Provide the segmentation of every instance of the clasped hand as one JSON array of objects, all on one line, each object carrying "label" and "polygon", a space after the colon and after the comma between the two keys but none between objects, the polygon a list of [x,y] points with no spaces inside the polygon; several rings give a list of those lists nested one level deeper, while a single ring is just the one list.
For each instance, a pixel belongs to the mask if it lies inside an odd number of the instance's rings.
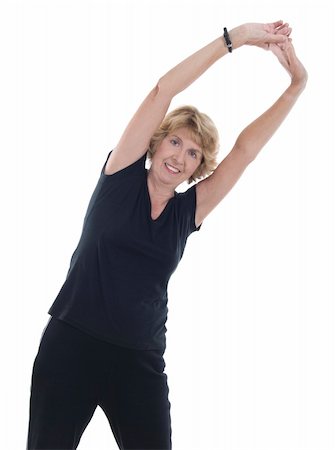
[{"label": "clasped hand", "polygon": [[286,22],[284,24],[282,20],[271,23],[264,24],[258,23],[249,23],[242,25],[243,30],[245,37],[245,44],[257,46],[266,50],[270,50],[278,59],[281,64],[287,71],[291,78],[291,83],[303,88],[307,81],[308,75],[306,69],[296,55],[292,40],[290,37],[292,30]]}]

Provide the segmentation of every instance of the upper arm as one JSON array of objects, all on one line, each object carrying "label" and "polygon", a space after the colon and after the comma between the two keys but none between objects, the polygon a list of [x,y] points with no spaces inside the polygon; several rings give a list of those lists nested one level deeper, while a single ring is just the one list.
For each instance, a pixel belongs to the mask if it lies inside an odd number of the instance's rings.
[{"label": "upper arm", "polygon": [[105,170],[105,173],[109,175],[118,171],[126,167],[138,159],[146,153],[152,136],[158,128],[163,120],[170,105],[172,98],[164,91],[160,87],[158,82],[157,85],[152,89],[139,107],[127,126],[122,135],[119,142],[108,159]]},{"label": "upper arm", "polygon": [[197,183],[196,188],[196,205],[195,222],[196,226],[199,226],[207,215],[215,208],[231,189],[235,184],[251,161],[251,160],[246,151],[242,150],[235,146],[227,156],[223,160],[209,177]]}]

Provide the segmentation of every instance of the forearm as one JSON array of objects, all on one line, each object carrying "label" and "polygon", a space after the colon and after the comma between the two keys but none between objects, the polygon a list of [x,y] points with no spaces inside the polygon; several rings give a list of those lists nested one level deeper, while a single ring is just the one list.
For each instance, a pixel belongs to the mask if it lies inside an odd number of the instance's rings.
[{"label": "forearm", "polygon": [[[158,84],[160,89],[169,94],[171,98],[185,89],[204,73],[207,69],[223,56],[227,54],[228,50],[222,37],[222,35],[181,62],[161,77]],[[229,31],[234,50],[244,44],[245,39],[244,28],[242,25]]]},{"label": "forearm", "polygon": [[304,85],[300,85],[291,84],[271,107],[249,125],[241,132],[236,141],[235,146],[247,152],[251,160],[255,159],[257,155],[263,147],[273,135],[282,123],[289,113],[304,89]]}]

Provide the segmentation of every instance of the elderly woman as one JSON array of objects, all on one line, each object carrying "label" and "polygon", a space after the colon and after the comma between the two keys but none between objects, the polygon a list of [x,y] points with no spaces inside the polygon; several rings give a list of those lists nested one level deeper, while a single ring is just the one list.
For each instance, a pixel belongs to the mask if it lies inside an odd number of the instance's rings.
[{"label": "elderly woman", "polygon": [[[52,316],[43,332],[32,372],[29,427],[27,449],[75,449],[98,404],[103,409],[109,421],[113,434],[120,449],[171,449],[171,429],[169,393],[163,355],[166,347],[167,293],[168,282],[182,257],[188,237],[193,231],[199,231],[204,220],[226,195],[287,115],[305,86],[307,75],[293,48],[288,25],[281,21],[268,24],[245,24],[228,31],[183,61],[164,75],[149,93],[126,128],[117,145],[108,155],[87,208],[80,240],[72,256],[66,279],[48,313]],[[180,107],[167,114],[172,98],[192,83],[218,59],[243,45],[253,45],[272,50],[290,75],[290,84],[277,101],[262,115],[242,131],[229,154],[217,165],[218,133],[211,119],[191,106]],[[189,183],[202,179],[183,192],[176,192],[176,188],[185,181]],[[151,163],[149,171],[145,167],[147,155]]]}]

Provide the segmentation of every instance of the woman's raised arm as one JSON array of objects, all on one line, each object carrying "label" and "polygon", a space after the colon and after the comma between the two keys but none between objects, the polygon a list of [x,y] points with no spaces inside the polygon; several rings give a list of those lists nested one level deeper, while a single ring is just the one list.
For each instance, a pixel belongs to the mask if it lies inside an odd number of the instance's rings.
[{"label": "woman's raised arm", "polygon": [[[165,74],[159,81],[160,89],[167,93],[171,98],[185,89],[204,73],[210,66],[220,58],[228,53],[228,49],[224,42],[222,35],[190,56]],[[289,29],[288,24],[283,24],[283,20],[267,24],[253,23],[245,24],[232,29],[229,33],[234,51],[244,44],[265,47],[272,43],[284,43],[287,39],[287,34]]]},{"label": "woman's raised arm", "polygon": [[248,155],[250,160],[253,160],[279,127],[291,110],[301,93],[304,89],[307,81],[307,72],[305,68],[297,57],[292,43],[292,39],[289,38],[286,43],[280,45],[274,44],[270,44],[269,48],[277,57],[279,61],[289,74],[291,79],[290,85],[273,105],[259,117],[255,120],[242,131],[236,140],[235,147],[244,150]]},{"label": "woman's raised arm", "polygon": [[204,219],[222,200],[232,188],[238,180],[246,168],[256,157],[259,152],[279,127],[293,107],[299,96],[304,89],[307,81],[307,73],[304,67],[297,57],[290,38],[285,44],[270,44],[269,48],[278,58],[280,62],[288,72],[291,78],[291,82],[289,86],[274,104],[266,111],[243,130],[238,137],[233,148],[210,176],[198,183],[196,187],[197,191],[196,226],[198,226]]},{"label": "woman's raised arm", "polygon": [[[147,151],[151,137],[164,119],[172,99],[177,94],[185,89],[205,72],[211,65],[229,52],[222,35],[181,62],[160,78],[157,84],[146,97],[130,121],[122,135],[118,144],[109,157],[105,170],[105,174],[111,174],[129,165],[140,158]],[[229,33],[234,51],[243,44],[263,46],[271,43],[282,42],[286,39],[287,27],[281,20],[270,24],[245,24],[232,29]]]}]

